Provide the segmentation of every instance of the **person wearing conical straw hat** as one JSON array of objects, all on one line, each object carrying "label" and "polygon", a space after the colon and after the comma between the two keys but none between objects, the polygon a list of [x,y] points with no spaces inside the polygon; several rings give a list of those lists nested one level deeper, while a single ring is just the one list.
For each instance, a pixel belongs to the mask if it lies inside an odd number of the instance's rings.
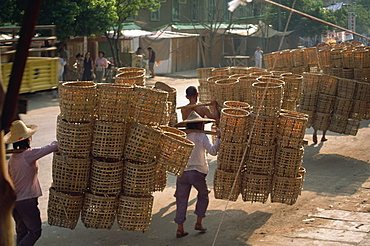
[{"label": "person wearing conical straw hat", "polygon": [[[183,108],[181,109],[182,119],[184,120],[188,118],[189,114],[193,111],[194,111],[202,117],[207,117],[211,119],[213,119],[218,123],[220,116],[219,106],[216,100],[211,102],[213,109],[214,107],[214,114],[212,114],[208,108],[204,106],[199,106],[191,108]],[[189,104],[186,106],[191,105],[196,105],[198,102],[198,97],[199,95],[197,89],[193,86],[189,86],[186,90],[186,97],[189,101]]]},{"label": "person wearing conical straw hat", "polygon": [[34,245],[41,235],[41,223],[40,212],[38,208],[38,199],[42,194],[41,188],[38,178],[38,165],[37,160],[50,153],[58,150],[58,143],[55,141],[46,146],[38,148],[30,148],[31,136],[37,132],[38,128],[35,124],[26,125],[20,120],[15,120],[10,127],[10,131],[4,137],[4,142],[7,144],[13,144],[13,153],[8,162],[8,171],[16,192],[16,200],[13,212],[13,217],[16,223],[17,245]]},{"label": "person wearing conical straw hat", "polygon": [[[206,176],[208,173],[208,164],[206,160],[206,151],[211,155],[217,155],[220,145],[219,140],[220,136],[220,132],[218,131],[217,139],[213,145],[211,144],[209,139],[205,133],[199,132],[194,132],[188,133],[186,138],[191,141],[194,142],[195,146],[191,154],[186,167],[182,175],[177,177],[175,194],[177,207],[175,221],[178,225],[176,235],[178,239],[189,234],[185,232],[183,223],[186,221],[186,214],[191,187],[193,186],[198,192],[195,214],[197,215],[197,220],[194,229],[201,232],[205,232],[206,230],[202,224],[202,220],[206,215],[206,211],[209,203],[208,192],[206,181]],[[214,120],[212,119],[203,118],[193,110],[187,118],[187,119],[175,125],[177,127],[181,127],[185,126],[189,129],[200,130],[200,131],[204,130],[204,124],[214,122]]]}]

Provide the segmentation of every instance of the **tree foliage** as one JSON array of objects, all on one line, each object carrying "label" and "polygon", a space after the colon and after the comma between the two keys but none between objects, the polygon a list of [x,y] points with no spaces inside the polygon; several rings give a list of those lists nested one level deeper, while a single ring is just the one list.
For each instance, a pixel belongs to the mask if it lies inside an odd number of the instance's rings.
[{"label": "tree foliage", "polygon": [[[298,10],[305,13],[324,20],[330,22],[335,23],[335,16],[328,11],[324,9],[321,1],[305,0],[280,0],[279,3],[289,7],[292,7],[294,1],[295,3],[294,9]],[[294,30],[294,34],[298,36],[307,37],[321,34],[329,29],[329,27],[316,21],[310,20],[294,13],[291,17],[288,28],[288,30]],[[268,6],[267,9],[268,14],[266,18],[266,21],[273,26],[274,29],[281,31],[283,31],[288,20],[290,12],[279,8],[275,6]]]}]

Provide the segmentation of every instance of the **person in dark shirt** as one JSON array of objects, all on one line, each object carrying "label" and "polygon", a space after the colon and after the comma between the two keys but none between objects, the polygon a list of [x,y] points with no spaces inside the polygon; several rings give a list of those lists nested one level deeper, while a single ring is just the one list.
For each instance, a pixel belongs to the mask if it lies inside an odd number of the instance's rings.
[{"label": "person in dark shirt", "polygon": [[151,78],[154,78],[155,76],[154,68],[155,60],[155,54],[154,50],[150,47],[147,48],[147,49],[149,53],[149,69],[151,73]]}]

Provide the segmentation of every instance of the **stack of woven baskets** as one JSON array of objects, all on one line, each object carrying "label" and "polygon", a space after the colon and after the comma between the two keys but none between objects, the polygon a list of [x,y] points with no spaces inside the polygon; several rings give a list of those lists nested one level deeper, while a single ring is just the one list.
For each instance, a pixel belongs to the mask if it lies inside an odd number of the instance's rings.
[{"label": "stack of woven baskets", "polygon": [[217,157],[217,166],[214,177],[214,190],[215,198],[220,199],[225,199],[233,201],[237,200],[241,190],[241,177],[240,172],[242,168],[248,139],[249,120],[250,108],[249,104],[241,102],[231,102],[224,102],[228,106],[221,110],[220,128],[221,136],[220,148]]},{"label": "stack of woven baskets", "polygon": [[87,228],[110,229],[116,217],[121,230],[145,231],[149,229],[153,200],[152,192],[163,190],[166,184],[168,170],[179,176],[183,171],[194,145],[193,143],[185,139],[185,133],[169,126],[169,109],[172,103],[168,101],[168,92],[163,90],[145,87],[120,84],[95,84],[91,82],[69,82],[61,85],[60,94],[61,113],[58,119],[57,137],[59,142],[59,153],[54,155],[53,164],[53,185],[50,191],[50,196],[48,212],[49,218],[49,224],[73,229],[76,225],[81,211],[82,221]]},{"label": "stack of woven baskets", "polygon": [[314,129],[324,131],[328,130],[339,133],[352,135],[356,135],[360,124],[361,120],[370,118],[369,106],[370,100],[369,94],[370,86],[368,83],[360,82],[355,80],[340,78],[334,76],[311,73],[303,73],[303,94],[298,110],[301,112],[309,115],[309,121],[308,126],[313,126]]},{"label": "stack of woven baskets", "polygon": [[205,68],[199,68],[196,70],[199,83],[198,89],[199,93],[199,101],[202,103],[206,103],[210,101],[210,93],[208,85],[207,79],[212,76],[212,71],[213,67],[209,67]]},{"label": "stack of woven baskets", "polygon": [[303,140],[309,116],[302,113],[293,112],[295,111],[282,110],[278,118],[278,122],[276,144],[277,145],[275,158],[274,173],[272,180],[271,202],[278,202],[290,205],[294,204],[296,201],[303,185],[303,181],[305,170],[301,165],[303,161],[304,148],[303,147]]},{"label": "stack of woven baskets", "polygon": [[59,92],[61,100],[60,107],[60,115],[58,116],[57,133],[57,139],[59,143],[59,153],[55,153],[53,157],[52,172],[53,183],[49,191],[48,216],[48,224],[73,229],[74,229],[78,221],[84,200],[84,193],[87,188],[89,178],[91,162],[90,154],[92,142],[92,129],[94,121],[94,114],[96,85],[92,82],[71,82],[62,84]]}]

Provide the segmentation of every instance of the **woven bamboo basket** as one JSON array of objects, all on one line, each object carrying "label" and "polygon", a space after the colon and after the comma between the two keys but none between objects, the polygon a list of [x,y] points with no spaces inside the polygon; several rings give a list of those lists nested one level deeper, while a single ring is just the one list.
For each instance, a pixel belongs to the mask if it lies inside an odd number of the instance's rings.
[{"label": "woven bamboo basket", "polygon": [[284,74],[280,76],[285,83],[284,90],[284,99],[298,100],[301,98],[302,90],[302,86],[303,76],[294,74]]},{"label": "woven bamboo basket", "polygon": [[139,72],[143,74],[144,76],[146,71],[145,68],[128,67],[121,67],[117,69],[118,74],[119,73],[128,72]]},{"label": "woven bamboo basket", "polygon": [[143,197],[132,197],[121,195],[119,198],[119,203],[118,207],[117,220],[119,227],[122,230],[137,231],[141,231],[145,232],[145,231],[149,230],[152,212],[153,202],[153,196]]},{"label": "woven bamboo basket", "polygon": [[153,192],[159,191],[163,191],[165,189],[167,181],[167,176],[168,176],[166,171],[161,169],[157,169],[155,173],[155,177],[154,181]]},{"label": "woven bamboo basket", "polygon": [[186,137],[186,133],[183,131],[174,127],[165,126],[161,126],[158,128],[164,132],[169,132],[177,135],[184,138]]},{"label": "woven bamboo basket", "polygon": [[[169,124],[167,125],[171,126],[175,126],[178,122],[178,117],[177,112],[175,113],[173,113],[169,115],[170,119]],[[207,102],[209,102],[208,100]]]},{"label": "woven bamboo basket", "polygon": [[350,118],[361,119],[367,119],[368,105],[369,104],[365,101],[359,100],[353,100],[352,107],[350,114]]},{"label": "woven bamboo basket", "polygon": [[306,64],[304,50],[302,49],[295,49],[290,51],[291,54],[292,64],[292,65],[296,67],[298,66],[302,66]]},{"label": "woven bamboo basket", "polygon": [[339,78],[337,96],[343,98],[352,99],[354,95],[355,94],[357,81],[356,80],[341,78]]},{"label": "woven bamboo basket", "polygon": [[338,78],[342,77],[342,70],[344,69],[340,68],[332,67],[333,68],[329,68],[331,69],[331,73],[329,74],[330,73],[326,73],[326,74],[338,77],[340,77]]},{"label": "woven bamboo basket", "polygon": [[212,76],[212,73],[213,67],[208,67],[206,68],[200,68],[196,69],[198,80],[200,85],[203,86],[207,85],[207,79]]},{"label": "woven bamboo basket", "polygon": [[215,98],[219,105],[224,105],[222,104],[226,101],[235,101],[239,100],[240,96],[239,85],[239,81],[236,79],[220,79],[222,80],[217,80],[215,83]]},{"label": "woven bamboo basket", "polygon": [[96,120],[95,122],[93,135],[92,154],[95,157],[111,158],[120,160],[122,157],[124,148],[126,132],[126,123],[116,122],[112,122]]},{"label": "woven bamboo basket", "polygon": [[296,177],[299,172],[299,169],[303,161],[304,148],[303,147],[295,148],[290,148],[278,147],[276,153],[275,165],[274,174],[280,176],[288,177],[292,177],[292,178]]},{"label": "woven bamboo basket", "polygon": [[297,112],[299,112],[307,115],[308,116],[308,120],[306,128],[310,128],[312,125],[315,113],[315,111],[310,111],[304,110],[299,107],[297,107]]},{"label": "woven bamboo basket", "polygon": [[220,75],[218,76],[214,76],[210,77],[207,79],[207,83],[209,91],[210,98],[211,100],[215,100],[216,98],[216,93],[215,82],[218,80],[224,79],[228,79],[229,77],[229,75]]},{"label": "woven bamboo basket", "polygon": [[194,143],[187,139],[172,133],[168,132],[163,133],[160,142],[159,153],[157,156],[158,167],[171,173],[175,175],[180,176],[183,172],[187,164],[187,162],[195,145]]},{"label": "woven bamboo basket", "polygon": [[243,77],[239,77],[239,81],[240,97],[239,101],[246,102],[250,104],[252,103],[252,93],[251,95],[252,85],[253,83],[257,82],[257,76],[245,76]]},{"label": "woven bamboo basket", "polygon": [[306,63],[309,64],[318,64],[318,59],[317,48],[315,47],[311,47],[313,48],[307,48],[303,49],[304,53],[305,53]]},{"label": "woven bamboo basket", "polygon": [[368,101],[369,101],[370,97],[370,84],[368,83],[361,82],[357,82],[357,84],[356,91],[355,91],[353,99],[357,100]]},{"label": "woven bamboo basket", "polygon": [[92,82],[67,82],[63,83],[60,89],[60,108],[61,114],[63,118],[70,122],[89,122],[93,121],[94,117],[95,102],[96,94],[96,85]]},{"label": "woven bamboo basket", "polygon": [[116,122],[122,122],[128,120],[130,115],[131,111],[130,103],[132,102],[132,98],[134,87],[127,85],[115,84],[101,83],[97,85],[96,111],[97,119],[102,120]]},{"label": "woven bamboo basket", "polygon": [[261,174],[253,174],[244,172],[243,174],[242,172],[242,186],[241,190],[242,198],[244,202],[248,201],[265,203],[267,201],[268,197],[272,190],[272,177],[271,175]]},{"label": "woven bamboo basket", "polygon": [[354,78],[355,80],[364,82],[366,81],[368,77],[366,73],[367,68],[357,69],[359,68],[354,68]]},{"label": "woven bamboo basket", "polygon": [[324,113],[328,114],[333,112],[334,110],[335,103],[336,99],[336,96],[319,93],[317,101],[317,105],[316,110],[317,112]]},{"label": "woven bamboo basket", "polygon": [[319,59],[319,63],[321,67],[328,66],[332,66],[331,51],[330,49],[326,49],[322,50],[319,50],[318,53]]},{"label": "woven bamboo basket", "polygon": [[270,72],[266,70],[267,71],[257,71],[250,73],[250,76],[255,77],[260,77],[272,75],[271,72]]},{"label": "woven bamboo basket", "polygon": [[157,163],[154,161],[148,164],[142,163],[136,163],[129,160],[125,160],[124,165],[123,172],[122,193],[126,196],[130,196],[134,197],[145,196],[150,195],[154,188],[154,183],[155,175],[157,168]]},{"label": "woven bamboo basket", "polygon": [[313,118],[312,126],[315,130],[319,130],[324,131],[328,130],[330,123],[332,114],[331,113],[329,114],[317,112],[315,112],[315,114]]},{"label": "woven bamboo basket", "polygon": [[264,146],[271,146],[275,141],[277,129],[277,125],[278,119],[277,117],[261,116],[261,115],[257,117],[257,115],[252,113],[251,116],[250,126],[251,124],[250,131],[250,143],[259,145]]},{"label": "woven bamboo basket", "polygon": [[152,88],[137,86],[134,90],[134,96],[132,106],[132,121],[146,125],[151,125],[155,126],[164,125],[163,122],[165,118],[166,113],[166,109],[168,108],[167,102],[168,98],[168,92]]},{"label": "woven bamboo basket", "polygon": [[299,148],[302,144],[305,133],[307,126],[308,120],[308,116],[302,113],[294,112],[284,112],[286,113],[281,113],[278,119],[277,136],[278,145],[284,147]]},{"label": "woven bamboo basket", "polygon": [[249,67],[248,70],[250,74],[252,74],[258,72],[268,72],[267,69],[260,68],[256,67]]},{"label": "woven bamboo basket", "polygon": [[352,68],[342,68],[342,70],[341,74],[343,78],[352,79],[354,79],[354,69]]},{"label": "woven bamboo basket", "polygon": [[120,73],[115,76],[115,83],[120,84],[124,84],[132,86],[135,85],[144,86],[145,84],[145,77],[143,72],[137,71],[132,71],[128,72],[124,72]]},{"label": "woven bamboo basket", "polygon": [[85,193],[84,201],[81,215],[81,219],[83,223],[86,228],[101,229],[110,229],[113,225],[116,215],[117,210],[118,200],[116,195],[112,196],[106,196],[96,195],[88,193]]},{"label": "woven bamboo basket", "polygon": [[248,138],[249,124],[249,112],[245,110],[241,109],[231,108],[225,108],[221,110],[220,125],[221,136],[222,141],[232,143],[242,143],[246,142]]},{"label": "woven bamboo basket", "polygon": [[260,82],[269,83],[269,85],[274,84],[281,85],[284,90],[285,90],[285,85],[286,83],[282,80],[279,78],[270,77],[265,75],[264,75],[262,76],[261,76],[257,78],[257,82]]},{"label": "woven bamboo basket", "polygon": [[71,157],[75,157],[88,158],[90,155],[91,146],[92,142],[92,135],[93,123],[69,123],[62,119],[58,120],[57,134],[58,146],[59,152],[63,153],[63,154]]},{"label": "woven bamboo basket", "polygon": [[280,66],[281,65],[285,67],[293,67],[293,62],[291,52],[291,50],[287,49],[289,50],[284,50],[280,52],[280,57],[279,57],[281,60]]},{"label": "woven bamboo basket", "polygon": [[228,77],[231,79],[238,79],[239,77],[243,77],[247,75],[248,74],[233,74]]},{"label": "woven bamboo basket", "polygon": [[282,103],[282,104],[281,108],[283,109],[295,111],[297,110],[297,106],[298,102],[297,100],[284,99]]},{"label": "woven bamboo basket", "polygon": [[348,119],[347,124],[345,129],[344,134],[356,136],[359,128],[360,126],[361,120],[355,119]]},{"label": "woven bamboo basket", "polygon": [[323,67],[322,68],[323,74],[328,75],[334,76],[333,75],[333,69],[335,69],[331,66],[325,66]]},{"label": "woven bamboo basket", "polygon": [[162,82],[156,82],[154,88],[162,90],[167,92],[168,93],[168,97],[167,101],[170,102],[171,102],[171,108],[170,106],[169,111],[170,113],[174,113],[176,112],[177,98],[177,90],[175,87],[169,86],[166,84]]},{"label": "woven bamboo basket", "polygon": [[230,67],[230,75],[239,74],[249,74],[249,68],[247,67]]},{"label": "woven bamboo basket", "polygon": [[53,153],[52,172],[53,184],[56,190],[63,192],[77,193],[81,193],[85,191],[87,187],[89,179],[90,172],[91,158],[79,158],[69,157],[60,153]]},{"label": "woven bamboo basket", "polygon": [[264,58],[265,65],[267,69],[274,69],[275,67],[276,55],[277,57],[276,52],[271,52],[273,53],[265,54],[263,58]]},{"label": "woven bamboo basket", "polygon": [[241,191],[241,175],[240,173],[228,172],[217,169],[215,170],[214,179],[214,195],[216,199],[220,199],[232,201],[237,201]]},{"label": "woven bamboo basket", "polygon": [[283,177],[276,175],[273,176],[272,183],[271,201],[272,203],[276,202],[291,205],[295,204],[302,187],[302,177],[299,173],[297,176],[292,178],[288,177]]},{"label": "woven bamboo basket", "polygon": [[154,156],[158,153],[159,147],[159,143],[161,136],[161,131],[158,129],[150,126],[146,126],[141,124],[135,123],[130,123],[129,126],[129,132],[126,141],[124,152],[124,158],[141,162],[148,163],[152,161]]},{"label": "woven bamboo basket", "polygon": [[111,160],[113,159],[94,158],[92,162],[91,168],[90,181],[90,193],[98,195],[108,195],[110,196],[119,194],[121,190],[122,184],[123,161]]},{"label": "woven bamboo basket", "polygon": [[250,112],[252,108],[251,105],[246,102],[238,101],[225,101],[223,105],[224,108],[229,108],[240,109],[244,110],[248,112]]},{"label": "woven bamboo basket", "polygon": [[353,52],[354,68],[360,68],[358,69],[369,67],[370,58],[369,57],[369,50],[354,50]]},{"label": "woven bamboo basket", "polygon": [[199,102],[203,103],[207,103],[211,101],[211,97],[208,84],[205,86],[198,86],[199,100]]},{"label": "woven bamboo basket", "polygon": [[287,71],[272,70],[270,71],[273,76],[275,76],[279,77],[283,74],[293,74],[291,72]]},{"label": "woven bamboo basket", "polygon": [[64,227],[65,228],[74,229],[76,226],[79,218],[83,203],[84,195],[80,193],[66,193],[57,191],[55,188],[51,187],[49,190],[49,196],[47,213],[48,215],[48,224],[52,226]]},{"label": "woven bamboo basket", "polygon": [[341,52],[342,54],[342,67],[345,68],[354,68],[354,59],[353,50],[351,49],[346,49]]},{"label": "woven bamboo basket", "polygon": [[222,141],[221,142],[220,148],[217,155],[217,168],[220,170],[228,172],[237,172],[242,169],[239,167],[244,164],[242,163],[243,155],[247,146],[247,143],[229,143]]},{"label": "woven bamboo basket", "polygon": [[303,73],[302,85],[303,89],[303,96],[307,93],[313,93],[311,94],[317,93],[319,92],[319,88],[321,79],[321,74],[309,73]]},{"label": "woven bamboo basket", "polygon": [[265,116],[276,116],[280,113],[282,101],[283,93],[283,89],[281,85],[263,82],[257,82],[252,84],[252,98],[253,112],[260,115]]},{"label": "woven bamboo basket", "polygon": [[334,112],[334,114],[338,114],[343,116],[347,116],[347,118],[350,114],[352,109],[352,99],[343,98],[337,97],[335,101]]},{"label": "woven bamboo basket", "polygon": [[342,67],[342,54],[343,48],[341,47],[337,48],[335,48],[331,49],[331,58],[333,67],[340,68]]},{"label": "woven bamboo basket", "polygon": [[230,75],[230,67],[222,67],[218,68],[213,68],[212,71],[212,76],[219,76],[226,75]]},{"label": "woven bamboo basket", "polygon": [[328,130],[332,131],[333,132],[340,133],[344,133],[345,129],[347,124],[348,116],[345,116],[337,114],[333,114],[331,118],[330,124]]},{"label": "woven bamboo basket", "polygon": [[337,91],[338,84],[339,78],[332,76],[323,74],[321,77],[319,91],[320,92],[324,94],[335,96]]},{"label": "woven bamboo basket", "polygon": [[276,146],[275,145],[267,146],[263,146],[252,144],[248,147],[248,154],[244,164],[245,164],[243,171],[248,173],[263,174],[267,174],[272,175],[272,174],[274,170],[274,166]]}]

